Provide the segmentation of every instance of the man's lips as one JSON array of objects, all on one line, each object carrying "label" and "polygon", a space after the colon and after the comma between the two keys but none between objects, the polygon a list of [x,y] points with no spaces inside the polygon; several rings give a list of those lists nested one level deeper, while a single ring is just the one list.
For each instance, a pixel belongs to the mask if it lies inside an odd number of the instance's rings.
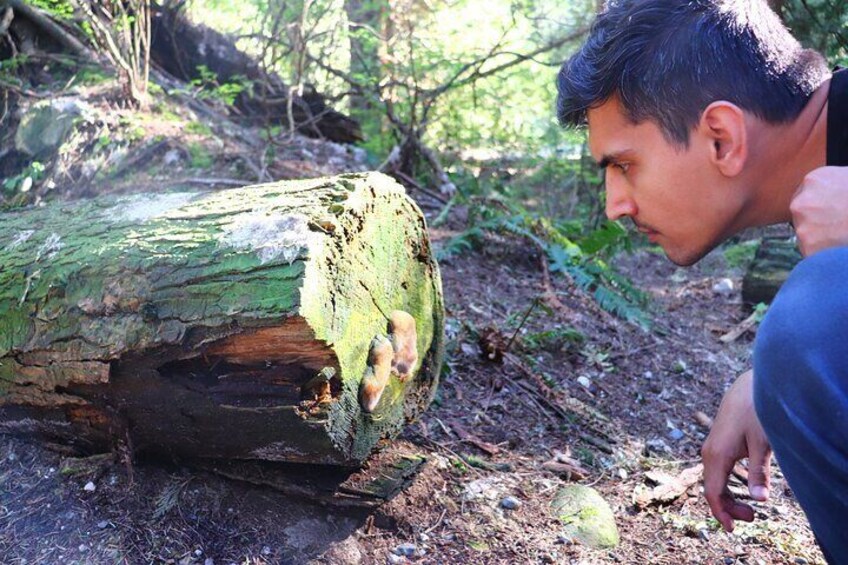
[{"label": "man's lips", "polygon": [[653,243],[655,243],[659,232],[655,230],[639,224],[636,224],[637,230],[642,233]]}]

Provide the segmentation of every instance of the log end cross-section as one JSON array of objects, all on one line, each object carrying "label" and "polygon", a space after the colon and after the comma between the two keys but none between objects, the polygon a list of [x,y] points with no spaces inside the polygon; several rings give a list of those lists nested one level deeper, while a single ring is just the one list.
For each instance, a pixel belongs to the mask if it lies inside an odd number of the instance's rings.
[{"label": "log end cross-section", "polygon": [[[211,193],[175,193],[102,198],[5,214],[0,225],[0,431],[38,433],[87,451],[107,450],[117,442],[128,442],[134,450],[181,456],[355,465],[369,454],[380,439],[391,437],[429,405],[434,395],[443,354],[443,303],[438,268],[431,254],[423,215],[398,184],[380,174],[366,174],[314,180],[281,182]],[[374,340],[385,344],[387,367],[379,367],[379,394],[362,395],[375,376]]]}]

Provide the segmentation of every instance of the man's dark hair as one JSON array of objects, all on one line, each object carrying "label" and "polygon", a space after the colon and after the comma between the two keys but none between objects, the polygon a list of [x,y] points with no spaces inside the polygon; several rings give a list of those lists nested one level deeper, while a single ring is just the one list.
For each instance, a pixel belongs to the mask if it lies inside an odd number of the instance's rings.
[{"label": "man's dark hair", "polygon": [[828,68],[820,54],[802,48],[763,0],[611,0],[596,20],[583,47],[562,66],[558,76],[558,117],[562,125],[578,126],[584,124],[587,110],[599,106],[617,94],[628,117],[636,124],[649,119],[659,126],[669,141],[685,146],[704,109],[713,101],[726,100],[770,123],[786,123],[797,117],[813,92],[828,77]]}]

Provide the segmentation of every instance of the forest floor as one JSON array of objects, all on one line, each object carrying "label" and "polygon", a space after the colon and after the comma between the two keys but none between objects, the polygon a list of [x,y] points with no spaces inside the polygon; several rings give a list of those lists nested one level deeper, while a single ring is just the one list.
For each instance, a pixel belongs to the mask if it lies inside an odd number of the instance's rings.
[{"label": "forest floor", "polygon": [[[489,236],[479,248],[440,263],[447,310],[448,364],[434,405],[396,440],[385,445],[383,454],[419,454],[428,460],[401,493],[374,510],[318,505],[265,486],[233,480],[175,462],[136,461],[130,466],[116,464],[110,455],[77,459],[15,437],[0,437],[0,563],[201,563],[205,565],[239,563],[647,563],[823,563],[804,516],[776,469],[771,501],[755,504],[757,520],[726,534],[712,518],[697,484],[666,503],[634,503],[663,472],[669,478],[698,464],[700,447],[725,389],[750,364],[751,331],[727,344],[718,339],[746,319],[739,296],[740,272],[730,268],[719,251],[691,269],[678,269],[650,248],[616,258],[616,267],[651,295],[653,326],[649,332],[612,317],[563,279],[552,281],[559,308],[530,307],[545,291],[539,253],[520,239]],[[258,170],[250,158],[263,141],[220,125],[187,127],[197,120],[169,111],[145,117],[105,111],[112,121],[130,123],[151,141],[147,157],[119,167],[114,191],[157,190],[165,179],[183,178],[200,185]],[[612,508],[622,540],[616,548],[597,550],[574,542],[550,510],[557,488],[576,481],[596,488]],[[274,163],[257,167],[274,178],[328,174],[365,165],[343,147],[300,139],[278,150]],[[501,336],[505,346],[525,315],[526,319],[501,364],[480,355],[479,334]],[[436,249],[466,226],[461,209],[454,209],[446,224],[430,231]],[[104,116],[79,150],[97,148],[107,166],[109,138],[95,145],[113,126]],[[586,472],[584,477],[560,475],[543,467],[559,453],[566,454]],[[514,510],[502,507],[505,497],[514,497]],[[107,191],[108,178],[98,180],[98,193]],[[439,210],[425,206],[431,221]],[[125,143],[116,137],[115,145],[127,153]]]}]

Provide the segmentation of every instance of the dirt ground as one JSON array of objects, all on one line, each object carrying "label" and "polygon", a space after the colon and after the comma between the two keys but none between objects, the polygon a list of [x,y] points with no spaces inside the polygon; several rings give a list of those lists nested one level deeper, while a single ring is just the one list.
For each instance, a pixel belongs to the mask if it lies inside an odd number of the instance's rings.
[{"label": "dirt ground", "polygon": [[[619,267],[652,296],[653,328],[648,332],[613,318],[563,281],[554,281],[562,309],[533,308],[502,364],[482,359],[476,336],[489,326],[509,338],[542,290],[539,256],[520,240],[492,238],[480,250],[441,263],[448,315],[449,360],[437,400],[421,421],[412,425],[384,451],[425,455],[427,463],[402,492],[376,510],[320,505],[265,487],[232,480],[175,462],[137,461],[132,467],[116,464],[110,455],[77,460],[14,437],[0,437],[0,562],[13,564],[60,563],[407,563],[798,563],[824,563],[803,515],[777,471],[769,503],[755,503],[757,522],[739,525],[731,535],[719,530],[696,486],[672,502],[639,508],[633,503],[652,471],[674,473],[698,464],[698,451],[707,431],[695,412],[714,414],[724,390],[749,363],[751,332],[726,345],[717,339],[747,317],[739,304],[739,273],[729,269],[718,252],[693,269],[679,270],[653,251],[643,251],[618,259]],[[596,487],[613,509],[622,542],[615,549],[593,550],[566,537],[550,509],[554,493],[570,479],[541,468],[558,452],[567,453],[588,472],[579,482]],[[713,289],[718,281],[729,276],[737,290],[725,294]],[[450,229],[431,231],[436,248],[451,235]],[[510,495],[517,500],[517,509],[503,509],[501,500]]]}]

